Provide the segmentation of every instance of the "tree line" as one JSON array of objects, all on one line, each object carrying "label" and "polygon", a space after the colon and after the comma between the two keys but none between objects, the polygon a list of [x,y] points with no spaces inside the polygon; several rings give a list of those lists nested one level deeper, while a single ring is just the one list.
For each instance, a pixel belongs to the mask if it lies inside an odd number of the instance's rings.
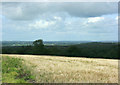
[{"label": "tree line", "polygon": [[2,53],[5,54],[28,54],[43,55],[54,55],[61,56],[76,57],[81,57],[96,58],[102,58],[115,59],[119,59],[118,54],[118,44],[116,43],[102,43],[98,42],[90,43],[86,43],[73,45],[61,46],[56,45],[54,46],[46,46],[43,44],[43,40],[39,39],[41,40],[37,40],[33,42],[33,45],[25,46],[3,46],[2,49]]}]

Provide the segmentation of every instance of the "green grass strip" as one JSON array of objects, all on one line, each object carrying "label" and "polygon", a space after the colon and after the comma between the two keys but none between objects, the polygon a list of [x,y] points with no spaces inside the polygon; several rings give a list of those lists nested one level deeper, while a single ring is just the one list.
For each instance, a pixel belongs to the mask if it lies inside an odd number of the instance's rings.
[{"label": "green grass strip", "polygon": [[23,65],[22,61],[25,61],[22,59],[16,58],[5,56],[3,56],[2,59],[2,82],[5,83],[27,83],[34,82],[34,76],[31,75],[30,71],[28,71],[26,67],[24,66],[26,65]]}]

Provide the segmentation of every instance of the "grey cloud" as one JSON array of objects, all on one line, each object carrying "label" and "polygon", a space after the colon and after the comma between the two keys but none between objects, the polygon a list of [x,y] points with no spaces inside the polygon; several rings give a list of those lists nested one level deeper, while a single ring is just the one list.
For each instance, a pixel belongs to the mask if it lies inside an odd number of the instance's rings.
[{"label": "grey cloud", "polygon": [[69,14],[82,17],[94,17],[108,14],[117,13],[117,3],[112,3],[98,2],[94,3],[96,2],[92,3],[92,2],[87,3],[83,2],[85,3],[81,2],[83,3],[77,3],[73,2],[75,3],[67,3],[65,6],[65,10],[69,12],[67,13],[71,13]]},{"label": "grey cloud", "polygon": [[108,14],[112,14],[117,13],[118,9],[117,11],[117,3],[109,2],[103,2],[105,3],[99,2],[91,2],[87,3],[83,2],[58,2],[60,3],[56,2],[57,3],[53,2],[27,2],[21,3],[17,2],[19,3],[3,3],[2,5],[3,11],[3,15],[11,19],[18,20],[27,20],[36,19],[43,15],[44,15],[48,16],[46,15],[50,14],[52,15],[56,13],[60,14],[59,13],[63,14],[66,13],[71,16],[80,17],[93,17],[100,16]]}]

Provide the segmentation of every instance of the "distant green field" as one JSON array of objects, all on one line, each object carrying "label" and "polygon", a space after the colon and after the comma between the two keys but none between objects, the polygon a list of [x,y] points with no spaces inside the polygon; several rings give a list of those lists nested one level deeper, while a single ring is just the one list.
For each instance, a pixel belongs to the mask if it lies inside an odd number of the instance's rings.
[{"label": "distant green field", "polygon": [[[118,83],[118,60],[110,59],[106,59],[80,58],[68,57],[48,56],[24,55],[5,55],[4,53],[3,58],[3,64],[2,62],[3,68],[3,82],[7,82],[11,83],[12,82],[14,83],[29,82],[29,80],[34,79],[36,83]],[[24,78],[18,77],[16,76],[18,76],[22,73],[23,74],[30,73],[32,75],[27,76],[22,77]],[[19,70],[17,69],[23,68],[21,65],[23,64],[28,67],[26,67],[23,69]],[[29,72],[23,70],[26,68],[30,69],[29,70]],[[26,80],[27,77],[30,77],[30,79]],[[31,77],[34,76],[34,78]],[[5,57],[8,56],[10,57]],[[22,61],[22,64],[21,63]],[[19,67],[21,68],[18,68]]]}]

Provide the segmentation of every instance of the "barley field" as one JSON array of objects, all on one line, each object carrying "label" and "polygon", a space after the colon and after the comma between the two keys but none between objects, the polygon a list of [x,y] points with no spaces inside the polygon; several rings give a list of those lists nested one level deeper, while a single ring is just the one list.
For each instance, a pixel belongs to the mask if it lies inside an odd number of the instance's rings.
[{"label": "barley field", "polygon": [[87,58],[67,57],[55,56],[51,56],[33,55],[25,55],[3,54],[2,57],[8,56],[11,57],[20,58],[24,60],[22,63],[24,63],[31,72],[32,75],[35,76],[35,82],[38,83],[118,83],[118,60],[110,59],[103,59]]}]

